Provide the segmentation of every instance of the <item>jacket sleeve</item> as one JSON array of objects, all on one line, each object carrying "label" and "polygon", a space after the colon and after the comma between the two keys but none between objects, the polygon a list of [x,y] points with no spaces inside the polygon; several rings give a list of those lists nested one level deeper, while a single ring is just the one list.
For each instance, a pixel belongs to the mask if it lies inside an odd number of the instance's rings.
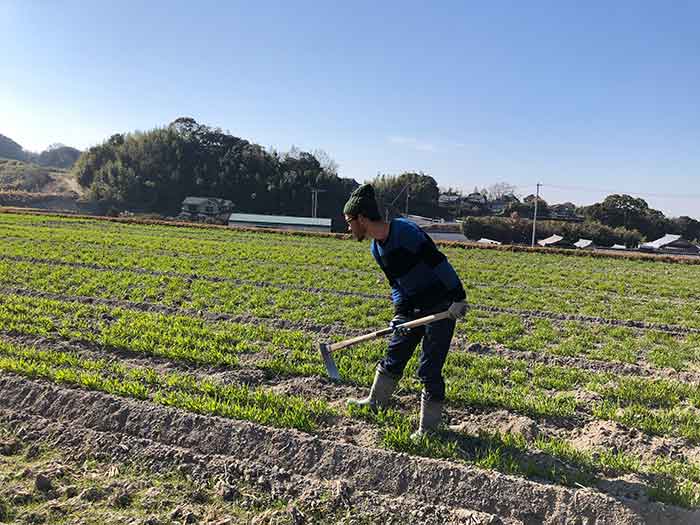
[{"label": "jacket sleeve", "polygon": [[391,287],[391,297],[394,308],[394,315],[410,315],[411,307],[407,297],[398,284],[387,272],[381,258],[374,247],[372,247],[371,252],[375,260],[386,276]]},{"label": "jacket sleeve", "polygon": [[424,231],[420,230],[418,234],[419,238],[415,241],[416,251],[423,263],[432,268],[434,272],[447,291],[447,298],[454,302],[465,301],[466,295],[463,286],[456,272],[443,253],[438,250],[434,242]]}]

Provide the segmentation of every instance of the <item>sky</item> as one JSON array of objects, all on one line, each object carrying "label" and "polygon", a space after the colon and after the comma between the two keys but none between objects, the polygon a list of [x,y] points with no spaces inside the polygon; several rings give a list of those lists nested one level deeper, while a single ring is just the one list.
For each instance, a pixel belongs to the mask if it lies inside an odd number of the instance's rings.
[{"label": "sky", "polygon": [[523,196],[534,192],[537,181],[543,184],[542,195],[549,203],[569,201],[582,205],[598,201],[611,192],[637,195],[668,215],[700,216],[700,1],[498,1],[382,1],[324,2],[303,0],[242,2],[158,0],[143,1],[0,0],[0,132],[35,152],[57,142],[84,149],[101,142],[114,133],[153,129],[184,115],[270,148],[286,151],[293,145],[306,150],[323,149],[340,165],[339,175],[367,182],[378,173],[399,174],[405,171],[422,171],[434,177],[440,186],[469,190],[499,182],[514,184]]}]

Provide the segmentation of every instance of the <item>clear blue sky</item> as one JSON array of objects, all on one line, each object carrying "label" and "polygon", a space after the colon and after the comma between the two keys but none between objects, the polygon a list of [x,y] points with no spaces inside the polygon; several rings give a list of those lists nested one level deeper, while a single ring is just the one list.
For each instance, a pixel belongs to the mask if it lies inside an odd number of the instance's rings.
[{"label": "clear blue sky", "polygon": [[179,116],[189,116],[260,144],[286,150],[293,144],[305,149],[324,148],[340,165],[340,175],[365,181],[379,172],[397,174],[405,170],[424,170],[442,185],[470,189],[504,181],[523,187],[521,193],[533,192],[535,181],[578,189],[543,188],[543,196],[552,203],[569,200],[585,205],[607,194],[596,189],[635,193],[668,214],[700,217],[700,1],[616,1],[352,2],[288,1],[272,2],[172,1],[48,1],[0,0],[0,131],[33,151],[58,141],[84,149],[116,133],[165,125]]}]

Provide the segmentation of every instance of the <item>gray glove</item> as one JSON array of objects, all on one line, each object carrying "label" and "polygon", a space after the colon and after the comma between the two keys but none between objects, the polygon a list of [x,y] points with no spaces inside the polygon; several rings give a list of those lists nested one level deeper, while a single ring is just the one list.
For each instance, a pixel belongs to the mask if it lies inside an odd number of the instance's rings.
[{"label": "gray glove", "polygon": [[401,314],[396,314],[389,324],[389,328],[393,330],[395,335],[403,336],[407,335],[411,329],[409,328],[402,328],[398,326],[411,320],[409,317]]},{"label": "gray glove", "polygon": [[464,317],[468,308],[467,303],[463,301],[458,302],[453,302],[448,309],[448,314],[450,319],[456,320]]}]

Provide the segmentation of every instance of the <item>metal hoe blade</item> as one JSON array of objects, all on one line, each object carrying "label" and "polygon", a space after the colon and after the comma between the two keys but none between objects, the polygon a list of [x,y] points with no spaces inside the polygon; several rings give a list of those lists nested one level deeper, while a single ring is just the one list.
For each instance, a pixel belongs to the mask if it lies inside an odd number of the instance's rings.
[{"label": "metal hoe blade", "polygon": [[319,348],[328,374],[331,379],[335,380],[339,380],[340,378],[339,372],[330,351],[329,351],[327,343],[321,343]]}]

